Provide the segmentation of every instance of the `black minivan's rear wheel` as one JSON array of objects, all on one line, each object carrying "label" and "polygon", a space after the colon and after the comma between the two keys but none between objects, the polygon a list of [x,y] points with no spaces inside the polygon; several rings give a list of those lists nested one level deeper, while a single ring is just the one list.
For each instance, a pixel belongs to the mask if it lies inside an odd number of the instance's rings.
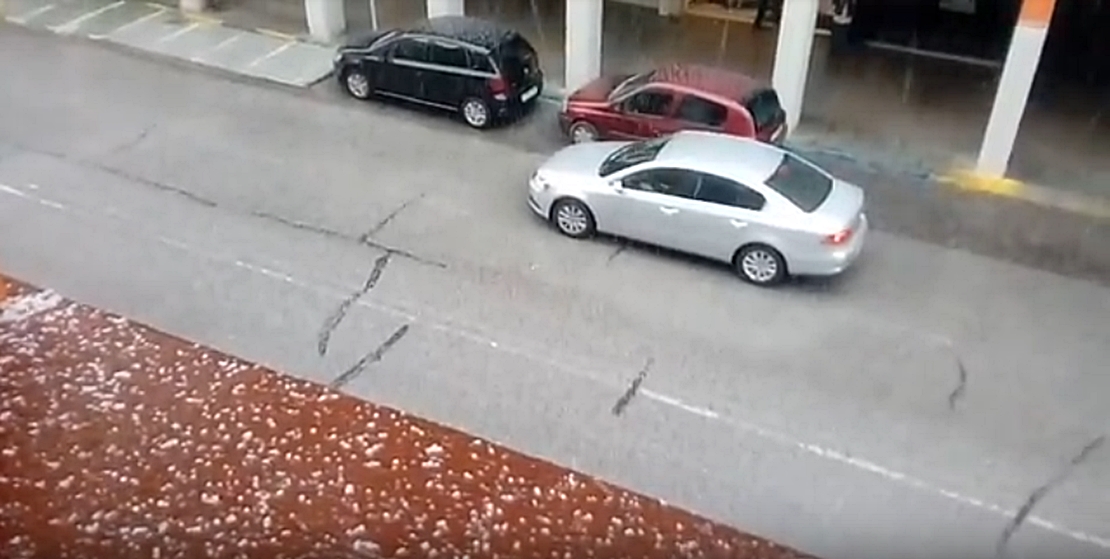
[{"label": "black minivan's rear wheel", "polygon": [[475,97],[465,99],[460,108],[460,111],[464,121],[473,128],[478,129],[483,129],[488,127],[492,120],[489,106],[482,100]]},{"label": "black minivan's rear wheel", "polygon": [[371,96],[372,88],[368,77],[362,70],[352,67],[344,70],[342,76],[342,80],[344,87],[348,94],[357,99],[366,100]]}]

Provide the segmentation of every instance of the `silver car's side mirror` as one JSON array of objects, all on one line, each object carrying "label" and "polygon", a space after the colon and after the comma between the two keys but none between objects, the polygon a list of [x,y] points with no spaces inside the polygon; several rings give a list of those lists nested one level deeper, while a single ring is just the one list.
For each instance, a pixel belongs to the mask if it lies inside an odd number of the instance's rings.
[{"label": "silver car's side mirror", "polygon": [[623,184],[621,180],[617,179],[610,182],[610,185],[616,192],[621,193],[623,192]]}]

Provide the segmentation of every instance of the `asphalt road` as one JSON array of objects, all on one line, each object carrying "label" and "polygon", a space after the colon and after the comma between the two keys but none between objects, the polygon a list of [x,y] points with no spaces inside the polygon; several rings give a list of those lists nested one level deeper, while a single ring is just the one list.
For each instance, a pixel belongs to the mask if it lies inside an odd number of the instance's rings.
[{"label": "asphalt road", "polygon": [[956,556],[993,558],[1002,542],[1010,557],[1110,558],[1110,445],[1101,444],[1110,424],[1107,406],[1110,292],[1100,285],[880,231],[874,233],[859,267],[841,279],[760,290],[743,284],[718,267],[609,241],[576,242],[559,236],[531,215],[524,201],[526,179],[544,153],[538,123],[482,135],[445,120],[339,99],[327,89],[300,93],[196,70],[98,45],[0,26],[0,268],[9,273],[196,341],[498,440],[831,559]]}]

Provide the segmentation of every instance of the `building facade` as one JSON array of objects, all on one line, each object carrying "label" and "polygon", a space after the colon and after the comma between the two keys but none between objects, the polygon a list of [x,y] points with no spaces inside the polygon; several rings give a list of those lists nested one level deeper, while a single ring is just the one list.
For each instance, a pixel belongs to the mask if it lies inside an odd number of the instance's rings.
[{"label": "building facade", "polygon": [[[606,71],[630,71],[670,61],[686,61],[692,57],[668,52],[680,49],[672,36],[685,32],[685,41],[707,54],[693,59],[698,61],[728,58],[741,60],[740,65],[773,82],[796,130],[803,114],[810,114],[833,97],[820,83],[827,71],[829,22],[834,0],[778,0],[779,8],[771,17],[778,30],[759,35],[749,28],[760,0],[303,0],[307,30],[316,39],[330,42],[352,28],[400,23],[379,21],[394,3],[408,14],[417,3],[425,16],[458,15],[514,19],[513,9],[535,23],[532,41],[545,43],[541,53],[555,89],[572,90]],[[980,85],[959,84],[945,87],[981,90],[982,103],[967,107],[969,117],[959,124],[978,130],[964,135],[978,137],[976,146],[960,146],[977,154],[972,163],[975,171],[992,178],[1006,176],[1038,72],[1057,2],[1101,6],[1101,0],[854,0],[848,42],[898,58],[902,100],[914,94],[912,83],[920,80],[921,68],[931,63],[952,64],[983,75]],[[607,35],[607,29],[622,23],[606,16],[620,12],[622,18],[634,17],[622,6],[631,5],[663,22],[624,23],[641,35],[617,62],[609,51],[621,50],[620,39]],[[683,30],[684,24],[673,23],[681,20],[716,19],[714,32]],[[351,15],[356,7],[368,16],[356,25]],[[937,137],[956,125],[935,124]],[[870,94],[856,92],[844,95],[862,97]],[[877,113],[869,116],[879,120],[887,118]],[[947,67],[938,73],[956,73]],[[956,104],[972,105],[957,98]]]}]

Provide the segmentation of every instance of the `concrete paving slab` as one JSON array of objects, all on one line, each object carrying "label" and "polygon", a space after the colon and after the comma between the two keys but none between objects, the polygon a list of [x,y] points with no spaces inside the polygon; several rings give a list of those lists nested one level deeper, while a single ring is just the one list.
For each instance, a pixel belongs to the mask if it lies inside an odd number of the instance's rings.
[{"label": "concrete paving slab", "polygon": [[14,23],[21,24],[35,17],[40,13],[53,9],[55,3],[42,0],[6,0],[0,4],[0,12],[2,12],[6,20]]},{"label": "concrete paving slab", "polygon": [[207,23],[198,23],[183,28],[187,31],[156,44],[153,50],[160,53],[179,58],[191,60],[212,50],[231,38],[239,36],[242,32],[238,30]]},{"label": "concrete paving slab", "polygon": [[255,64],[264,57],[269,56],[279,49],[288,47],[291,42],[258,34],[243,32],[241,36],[233,42],[220,49],[205,56],[202,63],[227,70],[236,73],[251,75],[252,64]]},{"label": "concrete paving slab", "polygon": [[145,51],[158,40],[180,29],[180,16],[171,10],[167,9],[135,20],[118,28],[105,37],[109,41],[134,47]]},{"label": "concrete paving slab", "polygon": [[157,8],[145,3],[137,2],[125,2],[124,4],[96,15],[80,23],[76,29],[76,33],[95,39],[101,39],[113,32],[135,22],[151,16],[165,10]]},{"label": "concrete paving slab", "polygon": [[[49,26],[52,31],[62,34],[73,34],[79,32],[79,27],[84,23],[102,15],[106,14],[118,9],[127,3],[123,0],[119,0],[109,1],[99,0],[97,1],[81,2],[82,9],[80,13],[76,16]],[[45,15],[62,14],[61,10],[53,10]]]},{"label": "concrete paving slab", "polygon": [[306,86],[319,80],[332,71],[332,58],[334,51],[322,46],[304,43],[296,43],[277,54],[262,61],[253,68],[259,76],[274,81],[302,86]]},{"label": "concrete paving slab", "polygon": [[39,2],[40,8],[32,11],[24,17],[23,24],[29,27],[40,29],[51,29],[70,22],[113,3],[107,0],[76,0],[51,2],[46,0]]}]

